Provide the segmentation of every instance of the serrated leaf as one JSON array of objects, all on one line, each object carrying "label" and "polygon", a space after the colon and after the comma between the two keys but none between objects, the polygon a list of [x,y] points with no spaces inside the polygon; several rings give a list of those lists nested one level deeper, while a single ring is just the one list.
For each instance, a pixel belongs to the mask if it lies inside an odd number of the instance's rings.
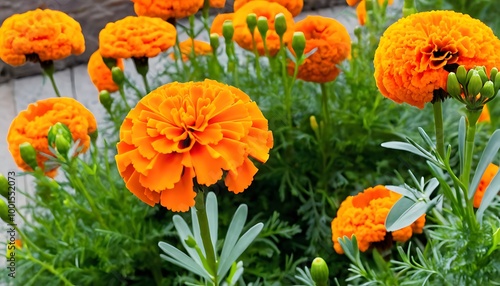
[{"label": "serrated leaf", "polygon": [[403,228],[410,225],[426,212],[428,208],[428,204],[424,201],[414,201],[406,197],[401,197],[394,205],[389,212],[387,216],[385,224],[387,231],[395,231]]},{"label": "serrated leaf", "polygon": [[482,223],[482,220],[484,213],[487,208],[492,202],[497,195],[500,190],[500,171],[496,173],[496,174],[493,178],[488,186],[485,191],[479,207],[476,213],[477,220]]},{"label": "serrated leaf", "polygon": [[468,199],[471,199],[474,195],[476,191],[480,181],[486,169],[498,152],[500,148],[500,130],[496,130],[491,136],[482,154],[478,164],[473,178],[470,185],[468,195]]}]

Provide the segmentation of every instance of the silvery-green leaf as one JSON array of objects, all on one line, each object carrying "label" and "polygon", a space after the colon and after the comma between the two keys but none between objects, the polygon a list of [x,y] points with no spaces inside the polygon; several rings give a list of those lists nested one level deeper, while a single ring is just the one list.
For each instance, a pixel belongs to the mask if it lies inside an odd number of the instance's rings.
[{"label": "silvery-green leaf", "polygon": [[479,207],[476,213],[477,221],[481,222],[485,211],[487,208],[492,202],[497,195],[500,190],[500,171],[496,173],[496,174],[493,178],[488,186],[485,191]]},{"label": "silvery-green leaf", "polygon": [[491,136],[482,154],[478,164],[473,178],[470,185],[468,194],[468,198],[471,199],[474,195],[476,191],[480,181],[486,169],[498,152],[500,148],[500,130],[496,130]]},{"label": "silvery-green leaf", "polygon": [[212,244],[215,250],[215,248],[217,244],[218,232],[218,205],[217,201],[216,196],[213,192],[209,192],[207,196],[206,209],[208,220],[211,238]]},{"label": "silvery-green leaf", "polygon": [[389,212],[387,216],[385,224],[387,231],[395,231],[410,225],[426,212],[428,208],[428,204],[424,201],[414,201],[406,197],[401,197],[394,205]]},{"label": "silvery-green leaf", "polygon": [[192,272],[209,280],[211,279],[209,274],[203,267],[199,265],[190,257],[173,246],[167,243],[163,242],[159,242],[158,245],[167,255],[160,254],[160,257],[174,264],[184,268]]}]

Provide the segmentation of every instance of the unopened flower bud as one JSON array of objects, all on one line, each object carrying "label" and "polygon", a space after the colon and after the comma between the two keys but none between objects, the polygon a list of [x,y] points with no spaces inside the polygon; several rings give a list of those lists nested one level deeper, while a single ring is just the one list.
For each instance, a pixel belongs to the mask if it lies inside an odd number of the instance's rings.
[{"label": "unopened flower bud", "polygon": [[497,92],[500,88],[500,76],[498,75],[497,75],[494,80],[494,87],[496,91],[497,89]]},{"label": "unopened flower bud", "polygon": [[311,116],[310,117],[310,125],[312,129],[314,132],[318,132],[318,124],[315,116],[313,115]]},{"label": "unopened flower bud", "polygon": [[0,217],[4,222],[8,223],[12,223],[9,218],[8,213],[8,207],[4,200],[2,199],[0,199]]},{"label": "unopened flower bud", "polygon": [[64,156],[67,156],[67,154],[71,146],[71,144],[63,135],[59,134],[57,136],[56,134],[55,145],[56,149],[58,153]]},{"label": "unopened flower bud", "polygon": [[0,195],[8,199],[9,195],[8,196],[9,188],[9,184],[7,179],[4,175],[0,173]]},{"label": "unopened flower bud", "polygon": [[448,74],[447,85],[447,92],[453,97],[459,97],[461,94],[461,87],[457,79],[457,77],[455,73],[451,72]]},{"label": "unopened flower bud", "polygon": [[210,44],[213,52],[216,53],[219,46],[219,35],[216,33],[211,33],[210,36]]},{"label": "unopened flower bud", "polygon": [[120,68],[115,66],[111,69],[112,77],[113,80],[117,85],[122,86],[125,78],[123,71]]},{"label": "unopened flower bud", "polygon": [[318,257],[313,260],[311,267],[311,276],[313,280],[317,286],[326,286],[328,283],[329,271],[328,267],[326,263],[322,258]]},{"label": "unopened flower bud", "polygon": [[487,81],[483,86],[480,91],[481,96],[487,98],[491,98],[495,94],[494,85],[492,81]]},{"label": "unopened flower bud", "polygon": [[64,124],[60,122],[58,122],[50,127],[47,135],[48,141],[49,146],[50,146],[54,147],[55,145],[56,136],[58,135],[62,135],[67,141],[71,143],[72,141],[72,135],[70,129]]},{"label": "unopened flower bud", "polygon": [[275,24],[274,22],[276,32],[280,37],[283,36],[287,29],[287,26],[286,19],[283,13],[278,13],[275,17]]},{"label": "unopened flower bud", "polygon": [[111,107],[113,102],[113,99],[110,94],[107,90],[102,90],[99,94],[99,100],[100,102],[106,110],[110,110]]},{"label": "unopened flower bud", "polygon": [[467,76],[467,72],[464,66],[459,66],[456,71],[456,74],[458,82],[464,86],[466,86],[467,82],[466,80]]},{"label": "unopened flower bud", "polygon": [[192,248],[196,247],[197,244],[195,239],[190,235],[191,236],[188,236],[185,240],[186,245]]},{"label": "unopened flower bud", "polygon": [[257,15],[255,13],[251,13],[247,15],[247,20],[246,18],[247,25],[252,35],[257,25]]},{"label": "unopened flower bud", "polygon": [[306,41],[305,36],[303,32],[294,32],[292,40],[292,47],[296,55],[297,59],[299,59],[303,56],[306,44]]},{"label": "unopened flower bud", "polygon": [[467,72],[466,81],[465,79],[466,84],[468,84],[473,74],[476,73],[477,75],[477,71],[475,69],[471,69]]},{"label": "unopened flower bud", "polygon": [[483,84],[485,84],[488,80],[488,78],[485,71],[483,70],[485,69],[480,69],[479,68],[478,73],[481,78]]},{"label": "unopened flower bud", "polygon": [[24,142],[19,145],[21,158],[22,158],[24,162],[34,170],[38,167],[38,164],[36,158],[36,151],[32,145],[28,142]]},{"label": "unopened flower bud", "polygon": [[231,20],[226,20],[223,24],[222,31],[223,37],[224,37],[226,42],[228,42],[232,40],[234,33],[234,28],[233,24]]},{"label": "unopened flower bud", "polygon": [[490,71],[490,79],[493,83],[495,80],[495,78],[498,72],[498,69],[495,67],[493,67]]},{"label": "unopened flower bud", "polygon": [[261,16],[258,18],[257,25],[259,32],[260,33],[262,38],[265,39],[267,35],[267,33],[269,29],[268,22],[267,18],[263,16]]},{"label": "unopened flower bud", "polygon": [[477,71],[473,71],[473,73],[469,81],[468,82],[467,89],[469,97],[470,96],[476,96],[480,91],[483,85],[481,78]]}]

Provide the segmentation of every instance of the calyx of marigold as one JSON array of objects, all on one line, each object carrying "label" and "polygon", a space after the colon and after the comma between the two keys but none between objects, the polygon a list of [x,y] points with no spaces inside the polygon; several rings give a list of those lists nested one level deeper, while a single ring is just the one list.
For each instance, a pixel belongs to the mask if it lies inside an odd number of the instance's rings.
[{"label": "calyx of marigold", "polygon": [[215,55],[217,48],[218,50],[219,44],[219,35],[215,33],[211,33],[210,36],[210,44]]},{"label": "calyx of marigold", "polygon": [[36,158],[36,151],[34,147],[28,142],[24,142],[19,145],[20,153],[21,157],[25,163],[29,166],[34,170],[38,167],[37,161]]},{"label": "calyx of marigold", "polygon": [[113,99],[110,94],[107,90],[102,90],[99,94],[99,100],[105,109],[109,111],[113,102]]},{"label": "calyx of marigold", "polygon": [[226,42],[230,42],[232,40],[234,33],[234,28],[233,24],[231,20],[226,20],[223,24],[222,31],[223,37],[224,37]]},{"label": "calyx of marigold", "polygon": [[110,70],[114,67],[117,66],[117,59],[113,58],[102,57],[103,61]]},{"label": "calyx of marigold", "polygon": [[262,38],[265,39],[267,34],[268,29],[269,31],[268,21],[266,17],[262,16],[261,16],[258,18],[257,25],[259,32],[260,33]]},{"label": "calyx of marigold", "polygon": [[148,63],[148,59],[147,57],[143,57],[137,58],[138,57],[134,57],[132,58],[137,71],[140,75],[144,76],[148,73],[149,67]]},{"label": "calyx of marigold", "polygon": [[469,80],[467,86],[468,97],[473,97],[477,95],[480,91],[483,85],[481,77],[478,72],[479,71],[473,70],[472,75]]},{"label": "calyx of marigold", "polygon": [[0,195],[8,199],[9,184],[7,178],[2,174],[0,174]]},{"label": "calyx of marigold", "polygon": [[8,207],[4,200],[2,199],[0,199],[0,216],[3,221],[7,223],[11,223],[10,219],[9,221],[8,211]]},{"label": "calyx of marigold", "polygon": [[325,286],[328,284],[329,270],[327,265],[325,261],[320,257],[316,257],[313,261],[311,265],[311,276],[313,280],[317,286]]},{"label": "calyx of marigold", "polygon": [[447,84],[447,91],[449,95],[455,98],[460,97],[461,93],[461,87],[456,75],[454,72],[450,72],[448,75]]},{"label": "calyx of marigold", "polygon": [[246,19],[247,25],[252,35],[257,25],[257,15],[255,13],[252,13],[248,14]]},{"label": "calyx of marigold", "polygon": [[119,86],[122,86],[124,82],[125,78],[123,71],[118,67],[116,66],[111,68],[112,78],[115,83]]},{"label": "calyx of marigold", "polygon": [[55,147],[56,145],[56,137],[59,135],[63,136],[65,140],[71,143],[73,139],[72,140],[72,136],[71,132],[68,127],[64,124],[60,122],[57,122],[57,123],[50,127],[47,135],[48,141],[49,146]]},{"label": "calyx of marigold", "polygon": [[66,157],[71,146],[71,144],[63,135],[59,134],[57,136],[56,134],[55,143],[56,149],[59,153],[65,157]]},{"label": "calyx of marigold", "polygon": [[274,26],[275,24],[275,30],[277,34],[281,37],[284,35],[287,30],[287,26],[286,19],[283,13],[278,13],[275,17],[275,21]]},{"label": "calyx of marigold", "polygon": [[301,59],[304,54],[305,47],[306,45],[306,41],[305,36],[303,32],[294,32],[292,40],[292,47],[296,55],[297,59]]},{"label": "calyx of marigold", "polygon": [[456,74],[458,82],[464,86],[466,86],[467,82],[466,80],[467,78],[467,72],[464,66],[462,65],[458,67],[456,71]]},{"label": "calyx of marigold", "polygon": [[488,80],[483,86],[480,91],[481,96],[485,98],[491,98],[495,95],[495,91],[493,82]]}]

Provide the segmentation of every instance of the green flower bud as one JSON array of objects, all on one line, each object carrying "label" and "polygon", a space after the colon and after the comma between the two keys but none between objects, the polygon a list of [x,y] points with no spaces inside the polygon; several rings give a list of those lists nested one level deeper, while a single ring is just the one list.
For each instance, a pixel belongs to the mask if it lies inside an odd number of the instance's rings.
[{"label": "green flower bud", "polygon": [[321,257],[318,257],[313,260],[311,267],[311,276],[313,280],[317,286],[326,286],[328,283],[329,271],[328,267],[326,263]]},{"label": "green flower bud", "polygon": [[488,78],[485,71],[481,69],[481,70],[478,71],[478,73],[481,78],[483,84],[485,84],[488,80]]},{"label": "green flower bud", "polygon": [[467,86],[468,95],[469,97],[476,96],[480,91],[483,85],[481,78],[477,71],[474,70],[472,76],[471,76]]},{"label": "green flower bud", "polygon": [[48,145],[55,148],[56,138],[57,135],[62,135],[70,144],[72,141],[72,136],[71,132],[68,127],[64,124],[60,122],[57,122],[57,123],[50,127],[48,133]]},{"label": "green flower bud", "polygon": [[38,167],[38,164],[36,158],[36,153],[37,153],[33,146],[28,142],[24,142],[19,145],[21,158],[22,158],[24,162],[34,170]]},{"label": "green flower bud", "polygon": [[477,72],[475,69],[471,69],[467,72],[466,81],[464,81],[468,84],[471,78],[474,73],[478,73]]},{"label": "green flower bud", "polygon": [[192,236],[188,236],[185,240],[186,245],[192,248],[195,248],[197,245],[196,241]]},{"label": "green flower bud", "polygon": [[485,98],[491,98],[495,94],[494,85],[492,81],[487,81],[483,86],[480,91],[481,96]]},{"label": "green flower bud", "polygon": [[123,85],[125,78],[123,71],[118,67],[114,67],[111,70],[113,82],[114,81],[117,85],[121,86]]},{"label": "green flower bud", "polygon": [[265,39],[267,35],[268,29],[269,31],[268,21],[266,17],[262,16],[258,18],[257,25],[259,32],[260,33],[262,38]]},{"label": "green flower bud", "polygon": [[103,60],[106,65],[110,70],[114,67],[117,66],[117,59],[113,58],[107,58],[103,57]]},{"label": "green flower bud", "polygon": [[464,86],[466,86],[467,82],[466,80],[467,76],[467,72],[464,66],[462,66],[462,65],[458,67],[456,71],[456,74],[458,82]]},{"label": "green flower bud", "polygon": [[0,173],[0,195],[8,199],[9,195],[8,196],[9,188],[9,183],[7,179],[4,175]]},{"label": "green flower bud", "polygon": [[283,36],[287,29],[287,26],[286,19],[283,13],[278,13],[275,17],[275,24],[274,22],[276,32],[280,37]]},{"label": "green flower bud", "polygon": [[303,32],[294,32],[292,40],[292,47],[296,55],[297,59],[299,59],[303,56],[306,44],[306,41],[305,36]]},{"label": "green flower bud", "polygon": [[5,222],[9,224],[10,223],[12,223],[10,219],[9,220],[8,211],[8,207],[4,200],[0,199],[0,218]]},{"label": "green flower bud", "polygon": [[494,87],[496,91],[497,89],[497,92],[500,88],[500,76],[496,75],[498,76],[495,76],[494,83]]},{"label": "green flower bud", "polygon": [[247,25],[251,33],[252,34],[253,34],[255,29],[257,25],[257,15],[255,13],[251,13],[247,15],[247,20],[246,18]]},{"label": "green flower bud", "polygon": [[314,115],[313,115],[311,116],[310,117],[310,125],[312,129],[314,132],[318,132],[318,127],[319,129],[317,121]]},{"label": "green flower bud", "polygon": [[495,67],[493,67],[490,72],[490,80],[494,82],[495,80],[495,78],[498,72],[498,69]]},{"label": "green flower bud", "polygon": [[109,111],[111,108],[113,101],[113,99],[110,94],[107,90],[102,90],[99,94],[99,100],[105,109]]},{"label": "green flower bud", "polygon": [[64,156],[67,156],[67,154],[71,146],[71,144],[63,135],[59,134],[57,135],[56,136],[55,143],[56,149],[59,153],[60,154]]},{"label": "green flower bud", "polygon": [[210,34],[210,44],[212,48],[212,50],[214,54],[216,53],[219,46],[219,35],[215,33],[211,33],[213,34]]},{"label": "green flower bud", "polygon": [[457,79],[457,77],[455,73],[451,72],[448,74],[447,85],[447,92],[453,97],[460,97],[461,93],[461,87]]},{"label": "green flower bud", "polygon": [[226,20],[223,24],[222,32],[223,36],[224,37],[226,42],[228,42],[232,40],[234,33],[234,28],[233,24],[231,20]]}]

